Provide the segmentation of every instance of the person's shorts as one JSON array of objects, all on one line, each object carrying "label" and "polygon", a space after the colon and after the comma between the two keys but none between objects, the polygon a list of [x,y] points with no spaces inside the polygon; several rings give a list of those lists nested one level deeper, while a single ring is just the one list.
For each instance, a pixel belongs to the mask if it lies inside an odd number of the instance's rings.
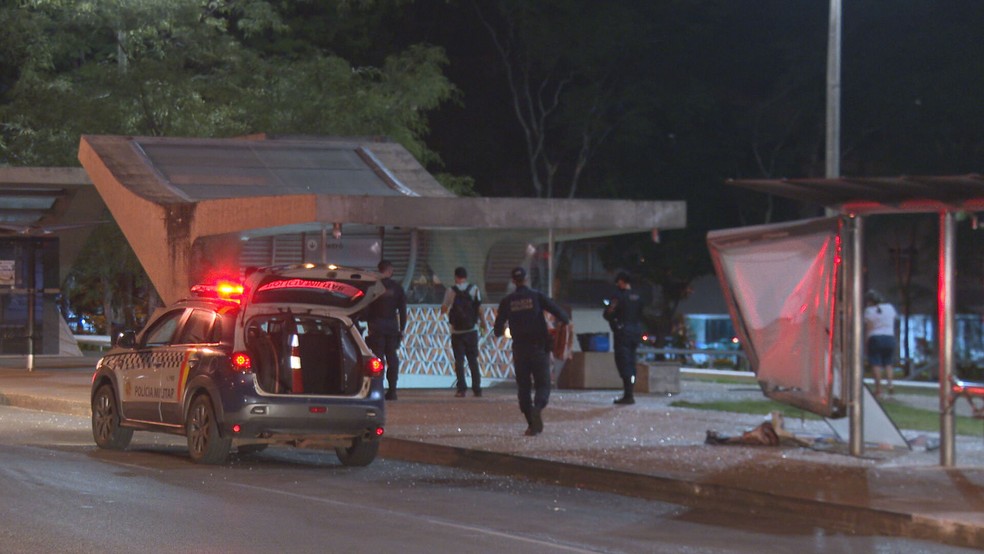
[{"label": "person's shorts", "polygon": [[894,336],[882,335],[873,335],[868,338],[867,347],[867,355],[868,363],[873,366],[887,366],[892,364],[895,356],[896,342]]}]

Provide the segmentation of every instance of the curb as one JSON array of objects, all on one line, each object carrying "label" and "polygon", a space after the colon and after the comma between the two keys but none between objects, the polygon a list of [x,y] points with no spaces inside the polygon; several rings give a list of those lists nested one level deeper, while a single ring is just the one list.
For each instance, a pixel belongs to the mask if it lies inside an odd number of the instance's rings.
[{"label": "curb", "polygon": [[9,394],[0,392],[0,405],[29,409],[46,412],[53,412],[76,416],[87,417],[91,416],[90,406],[86,403],[82,403],[76,400],[61,399],[50,397],[41,397],[23,394]]},{"label": "curb", "polygon": [[448,466],[471,471],[518,477],[550,484],[679,504],[690,508],[711,510],[745,516],[792,516],[804,522],[823,525],[831,529],[854,535],[875,535],[927,540],[963,547],[978,547],[984,543],[984,528],[911,514],[845,504],[777,495],[759,491],[566,463],[508,454],[440,445],[390,437],[385,437],[380,444],[380,456],[391,460]]}]

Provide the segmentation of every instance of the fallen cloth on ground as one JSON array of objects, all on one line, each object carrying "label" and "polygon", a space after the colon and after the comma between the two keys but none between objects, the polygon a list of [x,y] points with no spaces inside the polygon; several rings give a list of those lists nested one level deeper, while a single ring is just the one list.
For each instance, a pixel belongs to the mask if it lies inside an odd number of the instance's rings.
[{"label": "fallen cloth on ground", "polygon": [[749,431],[745,432],[738,436],[724,436],[712,430],[708,430],[706,435],[705,444],[718,445],[741,445],[764,446],[778,446],[781,442],[771,422],[767,421]]}]

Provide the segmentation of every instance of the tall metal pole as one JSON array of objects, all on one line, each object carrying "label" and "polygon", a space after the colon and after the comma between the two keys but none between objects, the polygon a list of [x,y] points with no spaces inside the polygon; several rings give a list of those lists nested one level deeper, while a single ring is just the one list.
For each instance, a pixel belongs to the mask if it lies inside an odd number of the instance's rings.
[{"label": "tall metal pole", "polygon": [[828,32],[827,81],[826,110],[826,137],[825,178],[836,178],[840,176],[840,112],[841,76],[841,0],[830,0]]},{"label": "tall metal pole", "polygon": [[938,284],[939,363],[940,439],[940,464],[945,467],[953,466],[955,462],[954,433],[955,418],[952,404],[950,400],[950,383],[954,367],[953,351],[954,333],[954,292],[953,288],[955,237],[955,218],[952,212],[947,211],[940,214],[940,234]]},{"label": "tall metal pole", "polygon": [[554,278],[554,251],[555,245],[553,228],[548,229],[548,255],[547,268],[548,278],[547,293],[550,298],[553,298],[554,294],[553,286]]},{"label": "tall metal pole", "polygon": [[851,332],[849,385],[850,389],[849,418],[850,431],[849,436],[849,453],[854,456],[862,456],[864,447],[863,424],[863,338],[862,301],[863,247],[863,218],[855,215],[852,219],[851,283],[850,288],[850,326]]}]

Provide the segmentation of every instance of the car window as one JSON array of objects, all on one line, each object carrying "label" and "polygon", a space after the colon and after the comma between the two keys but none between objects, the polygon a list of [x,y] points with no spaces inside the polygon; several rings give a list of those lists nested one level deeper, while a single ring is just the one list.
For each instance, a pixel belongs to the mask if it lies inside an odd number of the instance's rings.
[{"label": "car window", "polygon": [[222,343],[231,344],[233,340],[234,321],[234,317],[227,314],[224,315],[220,314],[215,317],[208,339],[208,343]]},{"label": "car window", "polygon": [[210,340],[213,323],[216,319],[214,312],[200,309],[194,309],[184,325],[181,332],[178,344],[196,344],[214,342],[218,342]]},{"label": "car window", "polygon": [[170,344],[173,338],[181,317],[184,313],[183,309],[172,311],[167,313],[156,321],[147,331],[144,335],[143,346],[157,346]]}]

